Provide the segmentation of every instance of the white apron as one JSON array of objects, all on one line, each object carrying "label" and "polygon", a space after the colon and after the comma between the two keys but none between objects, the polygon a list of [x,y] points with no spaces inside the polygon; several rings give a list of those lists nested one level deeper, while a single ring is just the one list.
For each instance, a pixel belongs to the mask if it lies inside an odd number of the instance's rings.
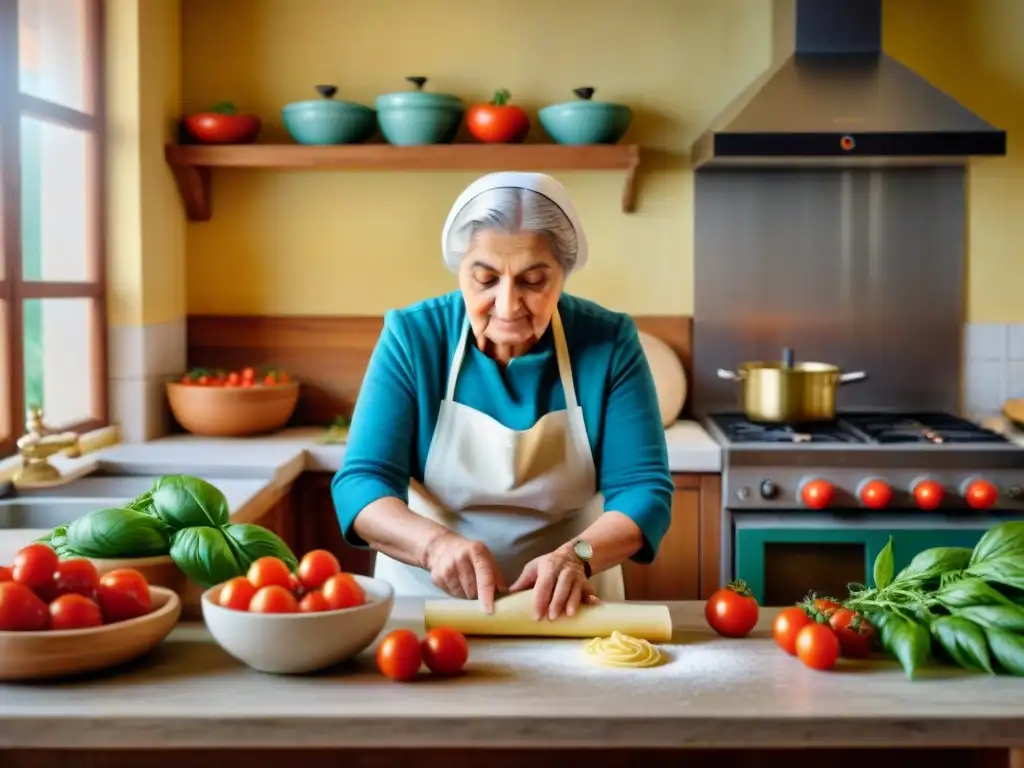
[{"label": "white apron", "polygon": [[[557,309],[552,319],[553,342],[567,409],[546,414],[530,429],[519,431],[507,428],[488,415],[454,401],[454,395],[469,336],[468,320],[464,325],[452,362],[425,468],[424,484],[410,483],[409,509],[441,524],[464,537],[484,543],[494,555],[507,582],[510,586],[530,560],[552,551],[577,537],[603,513],[603,497],[596,492],[596,472],[581,408],[578,404],[563,327]],[[397,595],[444,597],[447,593],[434,585],[428,571],[398,561],[377,552],[374,576],[391,582]],[[590,581],[601,600],[612,601],[625,600],[621,566],[594,575]]]}]

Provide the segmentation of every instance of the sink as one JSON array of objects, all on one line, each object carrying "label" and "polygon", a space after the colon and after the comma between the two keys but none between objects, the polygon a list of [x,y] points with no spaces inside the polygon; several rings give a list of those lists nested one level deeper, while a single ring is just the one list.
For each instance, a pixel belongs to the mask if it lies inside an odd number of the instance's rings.
[{"label": "sink", "polygon": [[90,475],[62,485],[33,489],[14,489],[11,498],[24,499],[46,498],[51,499],[96,499],[101,498],[118,500],[114,506],[120,505],[148,491],[158,480],[160,476],[140,476]]},{"label": "sink", "polygon": [[123,499],[94,499],[15,498],[11,499],[0,499],[0,530],[41,529],[51,529],[57,526],[68,523],[94,510],[117,506],[122,503]]}]

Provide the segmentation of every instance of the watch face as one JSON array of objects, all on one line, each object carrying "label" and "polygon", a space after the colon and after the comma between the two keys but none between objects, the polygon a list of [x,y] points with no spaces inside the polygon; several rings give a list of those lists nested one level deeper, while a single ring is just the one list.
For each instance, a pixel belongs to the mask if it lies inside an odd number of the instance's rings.
[{"label": "watch face", "polygon": [[579,557],[585,560],[589,560],[592,556],[592,548],[589,543],[581,540],[576,542],[574,545],[574,550]]}]

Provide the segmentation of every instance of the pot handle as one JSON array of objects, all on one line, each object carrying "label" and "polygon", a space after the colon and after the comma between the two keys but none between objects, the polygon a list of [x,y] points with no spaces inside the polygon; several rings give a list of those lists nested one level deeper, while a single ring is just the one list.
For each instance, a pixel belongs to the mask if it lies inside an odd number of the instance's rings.
[{"label": "pot handle", "polygon": [[717,374],[718,378],[737,382],[742,381],[744,377],[741,373],[736,372],[725,369],[718,369]]},{"label": "pot handle", "polygon": [[863,380],[867,378],[866,372],[861,371],[859,372],[840,373],[838,383],[841,384],[851,383]]}]

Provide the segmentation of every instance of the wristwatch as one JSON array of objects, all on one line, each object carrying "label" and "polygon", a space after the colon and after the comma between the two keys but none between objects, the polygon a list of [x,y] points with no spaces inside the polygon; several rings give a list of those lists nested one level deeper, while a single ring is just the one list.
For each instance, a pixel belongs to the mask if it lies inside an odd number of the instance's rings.
[{"label": "wristwatch", "polygon": [[579,559],[582,562],[586,578],[591,578],[592,572],[591,566],[589,562],[593,554],[592,546],[587,542],[583,540],[576,540],[573,544],[573,552]]}]

